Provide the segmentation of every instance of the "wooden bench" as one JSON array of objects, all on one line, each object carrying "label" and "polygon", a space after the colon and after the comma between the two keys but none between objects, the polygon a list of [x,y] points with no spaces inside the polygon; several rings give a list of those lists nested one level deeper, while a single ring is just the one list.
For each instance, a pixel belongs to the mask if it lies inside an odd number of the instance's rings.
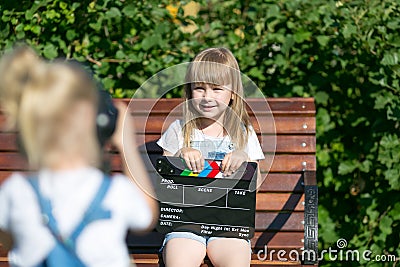
[{"label": "wooden bench", "polygon": [[[256,197],[256,232],[251,241],[253,251],[252,266],[292,266],[313,265],[317,264],[313,256],[317,257],[318,235],[318,221],[317,217],[318,193],[316,183],[316,166],[315,107],[313,98],[267,98],[268,103],[272,111],[276,129],[276,150],[274,155],[265,148],[264,153],[273,155],[273,161],[268,173],[268,163],[264,160],[260,165],[262,175],[265,179]],[[138,145],[151,175],[155,175],[153,164],[163,151],[155,143],[171,122],[182,117],[180,109],[174,109],[183,101],[179,99],[135,99],[131,106],[131,115],[136,125]],[[154,231],[145,235],[127,234],[127,244],[130,252],[138,266],[163,266],[162,259],[158,252],[163,239],[162,235]],[[26,171],[26,165],[18,154],[15,143],[15,134],[0,132],[0,182],[14,171]],[[269,147],[266,143],[271,141],[274,135],[265,124],[271,114],[265,110],[265,99],[247,99],[248,109],[256,132],[262,143],[262,148]],[[110,150],[111,168],[113,172],[121,172],[121,161],[119,155]],[[0,266],[8,266],[5,251],[0,249]],[[213,266],[206,258],[202,266]],[[129,102],[129,98],[115,101]],[[0,126],[5,119],[0,116]]]}]

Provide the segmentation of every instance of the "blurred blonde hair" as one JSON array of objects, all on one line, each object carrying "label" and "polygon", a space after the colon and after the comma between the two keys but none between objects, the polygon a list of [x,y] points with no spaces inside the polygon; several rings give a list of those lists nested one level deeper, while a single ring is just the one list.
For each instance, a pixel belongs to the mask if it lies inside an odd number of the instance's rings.
[{"label": "blurred blonde hair", "polygon": [[184,104],[184,124],[183,128],[184,144],[185,147],[190,147],[190,140],[195,128],[199,129],[201,125],[199,116],[191,103],[192,95],[192,85],[195,83],[203,83],[219,85],[232,85],[232,99],[230,105],[226,108],[223,124],[224,130],[230,137],[232,142],[237,150],[244,149],[248,140],[250,121],[244,100],[243,86],[239,66],[236,59],[230,50],[223,48],[209,48],[200,52],[189,65],[185,80],[185,94],[184,96],[186,100]]},{"label": "blurred blonde hair", "polygon": [[[95,123],[95,115],[97,104],[97,96],[96,85],[90,76],[80,67],[65,62],[49,63],[39,58],[33,50],[26,46],[22,46],[4,55],[0,63],[0,103],[6,115],[7,128],[19,131],[22,144],[31,167],[37,168],[51,166],[64,159],[80,155],[86,158],[90,164],[98,166],[100,158],[100,148],[97,141]],[[85,121],[74,113],[80,103],[90,104],[93,109],[93,122]],[[83,131],[82,126],[93,123],[93,130],[88,132]]]},{"label": "blurred blonde hair", "polygon": [[33,50],[26,46],[19,46],[14,51],[6,53],[2,58],[0,64],[0,98],[2,110],[6,116],[6,130],[15,130],[17,122],[19,105],[24,85],[28,78],[35,69],[35,64],[40,61],[38,57]]}]

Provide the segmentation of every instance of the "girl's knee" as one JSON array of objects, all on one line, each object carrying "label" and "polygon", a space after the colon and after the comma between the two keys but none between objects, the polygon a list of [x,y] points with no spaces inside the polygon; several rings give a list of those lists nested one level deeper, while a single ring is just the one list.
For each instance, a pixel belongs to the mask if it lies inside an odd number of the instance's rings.
[{"label": "girl's knee", "polygon": [[206,254],[206,250],[205,245],[197,241],[183,238],[175,238],[168,241],[163,251],[163,255],[164,261],[166,267],[187,267],[191,266],[196,267],[200,266]]},{"label": "girl's knee", "polygon": [[207,247],[207,254],[214,266],[219,267],[227,266],[232,267],[236,266],[241,267],[246,266],[250,266],[251,258],[251,249],[249,244],[246,240],[234,239],[218,239],[211,242],[210,241]]}]

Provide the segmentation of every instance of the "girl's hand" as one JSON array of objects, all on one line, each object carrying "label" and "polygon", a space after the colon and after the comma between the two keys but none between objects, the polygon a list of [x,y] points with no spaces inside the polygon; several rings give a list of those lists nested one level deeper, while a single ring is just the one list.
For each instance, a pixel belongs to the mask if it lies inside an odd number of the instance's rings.
[{"label": "girl's hand", "polygon": [[123,133],[125,132],[131,134],[134,141],[134,132],[135,132],[133,123],[132,119],[126,119],[125,121],[125,116],[127,111],[127,107],[126,104],[119,102],[114,102],[114,104],[117,110],[118,110],[118,114],[115,131],[110,140],[112,144],[113,145],[122,153],[124,142],[123,137]]},{"label": "girl's hand", "polygon": [[221,164],[221,169],[224,175],[225,176],[229,176],[233,174],[242,164],[244,162],[249,160],[247,153],[241,150],[237,150],[239,151],[234,151],[230,153],[226,154]]},{"label": "girl's hand", "polygon": [[[135,183],[142,193],[142,197],[146,200],[152,213],[153,218],[152,222],[147,229],[149,230],[153,229],[158,220],[159,212],[158,202],[155,201],[156,197],[153,186],[150,179],[149,174],[138,150],[135,137],[135,128],[133,123],[133,119],[129,114],[127,105],[120,102],[116,102],[115,105],[119,112],[115,131],[110,141],[118,150],[121,157],[124,174],[134,183]],[[133,166],[128,164],[128,163],[133,164]]]},{"label": "girl's hand", "polygon": [[182,148],[180,151],[179,156],[185,160],[186,164],[190,170],[196,173],[197,173],[201,172],[204,168],[204,159],[200,151],[192,148]]}]

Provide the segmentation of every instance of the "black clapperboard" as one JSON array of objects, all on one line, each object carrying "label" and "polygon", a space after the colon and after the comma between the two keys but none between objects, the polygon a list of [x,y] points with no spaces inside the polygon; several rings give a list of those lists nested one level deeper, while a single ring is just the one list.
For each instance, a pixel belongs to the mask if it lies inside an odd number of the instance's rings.
[{"label": "black clapperboard", "polygon": [[199,173],[194,173],[187,168],[183,159],[176,157],[160,157],[157,161],[156,168],[159,175],[156,182],[156,192],[160,205],[160,215],[158,224],[156,228],[158,232],[165,233],[176,231],[192,232],[201,235],[249,239],[253,237],[255,225],[255,215],[257,168],[257,162],[244,162],[236,172],[230,176],[224,177],[220,171],[221,161],[206,160],[204,169]]}]

